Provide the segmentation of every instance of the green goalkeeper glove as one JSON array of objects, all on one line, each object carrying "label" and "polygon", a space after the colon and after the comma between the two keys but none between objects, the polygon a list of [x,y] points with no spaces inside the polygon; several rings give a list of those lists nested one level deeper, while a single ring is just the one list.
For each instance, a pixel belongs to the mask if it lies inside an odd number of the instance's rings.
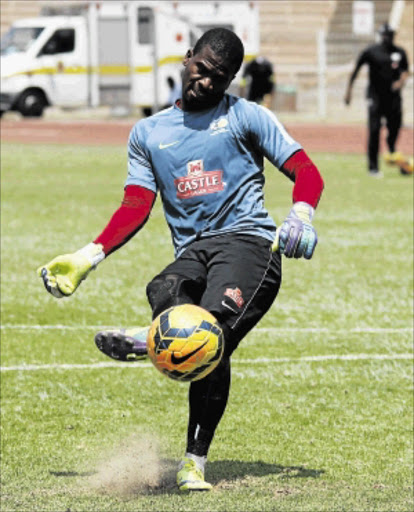
[{"label": "green goalkeeper glove", "polygon": [[91,270],[95,269],[98,264],[105,258],[102,245],[91,243],[83,248],[72,254],[67,254],[58,256],[47,264],[38,268],[37,272],[38,276],[42,278],[47,291],[57,298],[61,298],[73,294],[78,287],[81,281],[85,279]]}]

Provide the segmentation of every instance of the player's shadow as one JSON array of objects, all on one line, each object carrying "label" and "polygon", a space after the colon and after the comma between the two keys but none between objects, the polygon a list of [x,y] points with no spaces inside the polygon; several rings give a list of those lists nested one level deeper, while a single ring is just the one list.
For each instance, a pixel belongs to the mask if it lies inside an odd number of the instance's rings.
[{"label": "player's shadow", "polygon": [[[206,469],[206,480],[214,485],[225,488],[230,487],[237,482],[250,478],[258,478],[270,475],[279,475],[279,480],[284,480],[296,478],[319,478],[325,471],[321,469],[311,469],[304,466],[284,466],[277,464],[266,463],[261,461],[253,462],[249,462],[233,460],[222,460],[218,461],[208,462]],[[159,485],[147,490],[150,494],[179,493],[175,482],[177,467],[176,461],[164,460],[164,473]]]},{"label": "player's shadow", "polygon": [[[311,469],[304,466],[284,466],[277,464],[266,463],[261,461],[251,462],[228,460],[208,462],[206,470],[206,480],[219,488],[230,488],[238,485],[238,482],[245,482],[252,478],[258,478],[276,474],[281,481],[294,478],[317,478],[326,471],[319,469]],[[117,492],[120,496],[149,495],[176,494],[180,493],[176,484],[177,460],[163,459],[160,463],[160,472],[157,478],[150,482],[137,472],[131,479],[125,471],[118,476],[115,472],[111,481],[111,492]],[[97,476],[99,481],[99,472],[95,471],[86,472],[66,471],[48,471],[51,475],[65,478]],[[107,492],[106,486],[98,485],[96,490]],[[124,478],[128,478],[129,484],[125,486]],[[128,471],[135,472],[132,466]]]},{"label": "player's shadow", "polygon": [[317,478],[326,471],[319,469],[312,469],[302,466],[284,466],[277,464],[266,463],[261,461],[251,462],[223,460],[224,461],[214,461],[208,464],[206,472],[207,479],[212,483],[215,484],[223,480],[236,480],[248,477],[261,477],[272,474],[280,475],[280,479],[305,478]]},{"label": "player's shadow", "polygon": [[49,474],[58,477],[72,478],[73,477],[88,477],[93,475],[96,474],[96,471],[79,472],[75,471],[49,471]]}]

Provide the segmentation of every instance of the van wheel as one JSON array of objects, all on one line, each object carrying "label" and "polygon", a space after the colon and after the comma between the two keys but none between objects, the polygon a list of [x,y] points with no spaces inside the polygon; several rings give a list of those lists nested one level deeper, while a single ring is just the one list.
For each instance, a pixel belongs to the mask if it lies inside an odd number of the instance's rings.
[{"label": "van wheel", "polygon": [[23,92],[17,102],[16,109],[21,113],[23,117],[42,117],[44,109],[46,105],[46,101],[43,93],[39,91],[35,90],[30,90]]}]

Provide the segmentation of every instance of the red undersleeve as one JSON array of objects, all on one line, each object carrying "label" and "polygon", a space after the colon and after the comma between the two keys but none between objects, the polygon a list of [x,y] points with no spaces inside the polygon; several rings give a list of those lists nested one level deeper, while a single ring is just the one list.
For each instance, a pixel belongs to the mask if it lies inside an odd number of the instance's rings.
[{"label": "red undersleeve", "polygon": [[282,172],[295,182],[293,190],[293,202],[303,201],[315,208],[318,204],[324,185],[321,175],[316,167],[303,150],[300,150],[290,157],[282,166]]},{"label": "red undersleeve", "polygon": [[134,185],[130,185],[125,188],[124,197],[121,206],[113,215],[108,224],[99,236],[94,241],[95,244],[102,244],[105,255],[108,255],[124,244],[133,236],[134,236],[147,220],[155,200],[155,194],[151,191],[145,188]]}]

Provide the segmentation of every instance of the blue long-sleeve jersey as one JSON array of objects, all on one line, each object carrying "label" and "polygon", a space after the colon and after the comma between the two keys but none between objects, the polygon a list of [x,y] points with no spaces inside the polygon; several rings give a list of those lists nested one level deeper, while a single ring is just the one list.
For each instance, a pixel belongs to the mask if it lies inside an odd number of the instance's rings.
[{"label": "blue long-sleeve jersey", "polygon": [[128,147],[128,175],[125,185],[139,185],[161,195],[166,219],[172,234],[176,257],[195,239],[233,232],[257,235],[273,241],[276,227],[264,206],[263,188],[264,184],[264,156],[279,169],[287,159],[301,147],[286,131],[273,113],[263,107],[231,95],[225,95],[221,102],[214,108],[198,112],[184,112],[176,105],[136,124],[131,131]]}]

